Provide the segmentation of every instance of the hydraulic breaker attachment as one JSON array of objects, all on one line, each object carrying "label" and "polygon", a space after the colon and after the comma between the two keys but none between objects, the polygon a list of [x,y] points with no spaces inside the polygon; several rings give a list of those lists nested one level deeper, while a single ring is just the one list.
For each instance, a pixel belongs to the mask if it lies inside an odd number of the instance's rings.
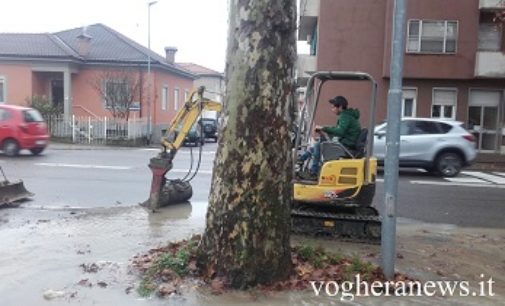
[{"label": "hydraulic breaker attachment", "polygon": [[156,157],[150,159],[149,167],[153,173],[153,177],[151,185],[150,195],[146,206],[154,211],[160,207],[160,197],[162,189],[165,184],[165,175],[172,167],[172,156],[166,152],[162,152]]}]

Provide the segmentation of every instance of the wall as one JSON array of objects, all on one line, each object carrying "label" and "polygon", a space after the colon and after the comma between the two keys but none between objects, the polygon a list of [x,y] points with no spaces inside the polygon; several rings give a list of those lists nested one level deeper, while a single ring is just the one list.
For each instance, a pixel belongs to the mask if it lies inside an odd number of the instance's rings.
[{"label": "wall", "polygon": [[[337,1],[329,0],[321,0],[321,8],[319,20],[319,36],[317,50],[317,70],[360,71],[370,73],[379,83],[377,118],[383,118],[385,113],[385,105],[387,90],[382,79],[382,63],[384,48],[384,30],[386,19],[386,0],[341,0]],[[326,84],[321,95],[321,104],[316,115],[316,122],[326,125],[335,125],[335,116],[328,111],[327,100],[336,95],[343,95],[347,97],[351,106],[359,108],[361,112],[361,122],[363,126],[367,125],[370,92],[368,84],[346,83],[331,82]]]},{"label": "wall", "polygon": [[[153,71],[154,86],[153,90],[154,92],[152,96],[154,97],[153,101],[155,105],[155,111],[153,119],[154,124],[166,126],[173,118],[177,112],[174,108],[174,89],[179,89],[179,99],[178,104],[179,110],[184,104],[184,94],[186,90],[189,96],[193,88],[193,80],[184,78],[161,71]],[[168,105],[167,110],[162,110],[162,89],[164,85],[168,86]]]},{"label": "wall", "polygon": [[[439,20],[458,20],[457,54],[433,54],[435,55],[406,53],[404,64],[404,78],[428,78],[451,79],[474,79],[475,57],[478,44],[479,14],[478,1],[474,0],[408,0],[407,20],[412,19]],[[387,17],[385,27],[385,39],[383,63],[383,77],[389,77],[390,68],[390,60],[393,0],[388,0],[388,5],[386,11]]]},{"label": "wall", "polygon": [[6,83],[6,99],[7,103],[11,104],[20,105],[26,105],[26,99],[32,97],[32,77],[31,66],[24,64],[8,64],[0,63],[0,76],[4,76]]}]

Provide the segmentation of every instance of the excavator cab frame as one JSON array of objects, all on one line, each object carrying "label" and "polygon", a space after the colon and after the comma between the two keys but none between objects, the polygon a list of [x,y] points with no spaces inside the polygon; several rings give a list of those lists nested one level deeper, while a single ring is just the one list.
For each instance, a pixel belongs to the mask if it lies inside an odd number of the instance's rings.
[{"label": "excavator cab frame", "polygon": [[[318,234],[336,236],[356,241],[378,242],[380,238],[380,218],[376,209],[371,206],[375,192],[375,184],[377,168],[377,160],[372,157],[373,145],[373,131],[375,124],[375,116],[377,84],[371,75],[363,72],[353,72],[320,71],[312,74],[307,83],[305,102],[300,113],[293,154],[293,176],[294,180],[292,214],[292,225],[295,232],[307,234]],[[362,81],[370,83],[370,93],[368,129],[361,129],[366,144],[363,154],[353,154],[337,141],[328,141],[320,143],[323,160],[318,177],[314,180],[308,180],[299,175],[297,164],[299,152],[307,150],[310,144],[310,138],[313,130],[315,114],[319,104],[322,86],[329,81]],[[333,150],[341,150],[340,154],[330,154]],[[325,158],[325,151],[330,155],[335,157]]]}]

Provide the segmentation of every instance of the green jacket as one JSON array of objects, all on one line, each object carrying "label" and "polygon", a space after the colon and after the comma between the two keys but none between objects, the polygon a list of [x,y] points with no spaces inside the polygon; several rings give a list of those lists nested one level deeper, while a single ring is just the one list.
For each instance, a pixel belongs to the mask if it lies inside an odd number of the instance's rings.
[{"label": "green jacket", "polygon": [[361,127],[359,122],[359,118],[360,114],[358,109],[347,109],[342,111],[337,121],[336,126],[327,127],[323,127],[322,130],[328,134],[331,138],[338,137],[341,143],[348,147],[354,148],[358,138],[361,131]]}]

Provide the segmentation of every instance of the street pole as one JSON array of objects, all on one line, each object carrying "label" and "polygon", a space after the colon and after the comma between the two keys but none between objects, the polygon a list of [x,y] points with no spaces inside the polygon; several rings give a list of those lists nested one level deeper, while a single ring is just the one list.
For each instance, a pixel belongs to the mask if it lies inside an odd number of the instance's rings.
[{"label": "street pole", "polygon": [[400,136],[401,109],[402,93],[403,61],[405,49],[406,9],[407,5],[406,0],[394,0],[392,48],[390,67],[390,86],[388,94],[387,120],[386,141],[386,153],[384,165],[384,187],[385,191],[381,247],[383,271],[386,279],[390,280],[394,277],[396,250],[396,212],[398,189],[398,183]]},{"label": "street pole", "polygon": [[151,49],[150,42],[150,12],[151,6],[157,3],[159,1],[152,1],[148,3],[148,50],[149,48],[148,57],[148,66],[147,87],[147,94],[148,94],[147,98],[148,102],[147,104],[148,112],[147,110],[148,116],[148,124],[147,129],[149,143],[151,141],[152,137],[152,119],[151,108],[152,110],[151,103],[151,58],[150,53]]}]

